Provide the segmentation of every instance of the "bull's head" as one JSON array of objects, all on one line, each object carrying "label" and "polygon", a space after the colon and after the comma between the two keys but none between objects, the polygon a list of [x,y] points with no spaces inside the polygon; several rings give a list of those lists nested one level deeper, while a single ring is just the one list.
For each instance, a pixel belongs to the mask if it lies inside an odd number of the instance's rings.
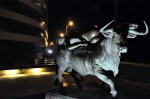
[{"label": "bull's head", "polygon": [[111,29],[105,29],[115,20],[112,21],[100,29],[100,32],[106,37],[111,37],[115,34],[119,35],[120,39],[121,37],[121,42],[124,46],[127,42],[127,38],[134,38],[138,35],[146,35],[147,34],[149,30],[147,25],[145,21],[144,20],[144,24],[146,28],[145,32],[139,32],[134,29],[137,29],[138,27],[138,25],[134,24],[127,24],[117,25],[115,26]]},{"label": "bull's head", "polygon": [[[132,28],[132,24],[128,25],[131,26],[129,27],[129,31],[127,38],[134,38],[138,35],[146,35],[149,31],[149,29],[145,21],[143,21],[146,29],[145,32],[137,32],[137,31],[133,29],[130,29],[131,28]],[[135,27],[135,29],[136,29],[136,28]]]}]

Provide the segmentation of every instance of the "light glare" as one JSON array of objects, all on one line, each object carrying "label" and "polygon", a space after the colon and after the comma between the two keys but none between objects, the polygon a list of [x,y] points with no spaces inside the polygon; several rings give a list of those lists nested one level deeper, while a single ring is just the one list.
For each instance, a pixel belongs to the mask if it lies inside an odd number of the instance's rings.
[{"label": "light glare", "polygon": [[60,33],[60,37],[64,37],[64,33]]},{"label": "light glare", "polygon": [[3,74],[5,75],[18,74],[22,72],[18,69],[13,69],[15,70],[3,70]]},{"label": "light glare", "polygon": [[53,45],[55,43],[51,42],[50,41],[50,45]]},{"label": "light glare", "polygon": [[51,49],[49,49],[46,51],[50,54],[52,54],[53,53]]},{"label": "light glare", "polygon": [[73,26],[73,22],[71,20],[69,23],[69,26]]},{"label": "light glare", "polygon": [[43,69],[41,68],[32,68],[31,71],[33,73],[38,73],[43,71]]}]

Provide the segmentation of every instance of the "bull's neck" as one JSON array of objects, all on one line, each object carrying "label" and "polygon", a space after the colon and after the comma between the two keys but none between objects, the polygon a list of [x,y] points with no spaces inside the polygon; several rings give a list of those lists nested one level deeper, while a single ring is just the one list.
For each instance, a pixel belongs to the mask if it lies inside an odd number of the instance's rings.
[{"label": "bull's neck", "polygon": [[120,48],[119,44],[112,40],[114,39],[111,38],[106,38],[102,43],[102,51],[108,54],[109,55],[118,55],[119,51],[119,46]]}]

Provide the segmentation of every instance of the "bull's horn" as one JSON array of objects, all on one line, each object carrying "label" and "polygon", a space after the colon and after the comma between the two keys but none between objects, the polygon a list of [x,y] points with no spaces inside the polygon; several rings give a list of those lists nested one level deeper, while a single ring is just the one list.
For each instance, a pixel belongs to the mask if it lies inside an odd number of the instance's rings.
[{"label": "bull's horn", "polygon": [[129,34],[130,33],[137,35],[146,35],[149,31],[149,29],[145,21],[143,21],[145,25],[146,29],[145,32],[138,32],[134,30],[129,30]]},{"label": "bull's horn", "polygon": [[111,24],[114,20],[113,20],[106,25],[102,27],[99,31],[102,33],[103,33],[106,27]]}]

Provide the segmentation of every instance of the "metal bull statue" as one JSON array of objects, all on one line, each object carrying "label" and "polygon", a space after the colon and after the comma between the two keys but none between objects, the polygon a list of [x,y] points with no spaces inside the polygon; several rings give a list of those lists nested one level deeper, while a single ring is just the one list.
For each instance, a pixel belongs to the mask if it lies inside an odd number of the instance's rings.
[{"label": "metal bull statue", "polygon": [[110,95],[111,93],[113,97],[117,95],[117,91],[115,90],[114,83],[104,72],[105,71],[111,71],[113,72],[113,76],[116,76],[118,73],[118,68],[120,61],[120,56],[122,52],[122,50],[126,50],[126,48],[124,49],[125,43],[126,45],[127,38],[134,38],[138,35],[145,35],[147,34],[149,30],[147,25],[144,20],[144,24],[146,28],[145,32],[137,32],[135,29],[139,26],[135,24],[126,24],[114,26],[112,29],[105,29],[114,21],[112,21],[100,29],[98,34],[95,36],[94,37],[94,45],[96,45],[94,49],[90,51],[87,49],[93,45],[91,44],[83,44],[85,43],[80,44],[72,49],[72,47],[70,48],[66,46],[65,45],[65,39],[59,39],[58,42],[59,45],[64,44],[65,47],[63,47],[63,49],[58,50],[56,57],[56,62],[58,66],[58,70],[56,74],[56,78],[58,79],[61,92],[62,91],[64,91],[62,83],[62,75],[64,71],[68,68],[72,69],[76,71],[82,76],[91,75],[96,76],[101,80],[110,86],[111,92],[110,90]]}]

